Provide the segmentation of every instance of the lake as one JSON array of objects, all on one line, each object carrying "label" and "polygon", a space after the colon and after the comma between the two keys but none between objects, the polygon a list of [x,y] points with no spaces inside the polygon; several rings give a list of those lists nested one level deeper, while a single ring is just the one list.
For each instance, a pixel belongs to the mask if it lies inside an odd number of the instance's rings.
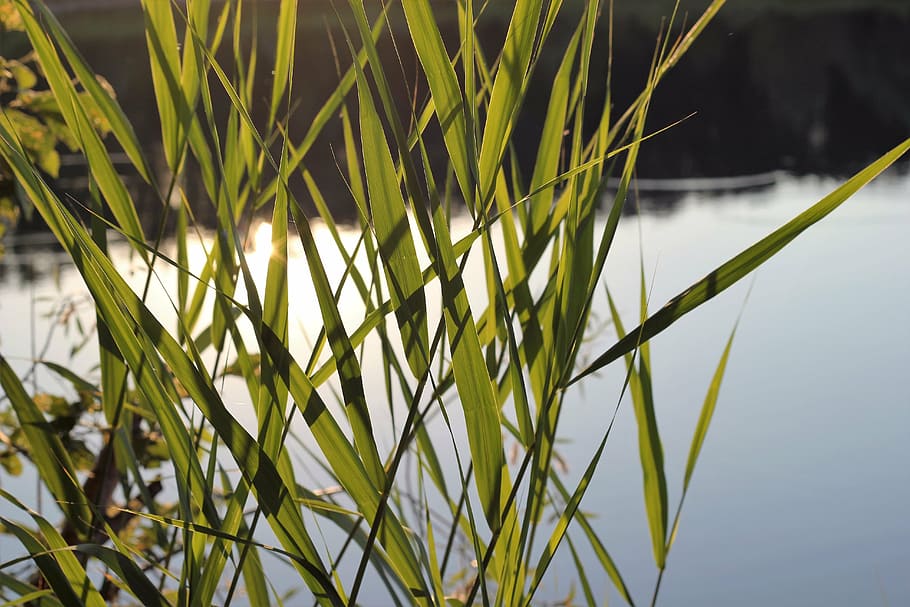
[{"label": "lake", "polygon": [[[904,604],[910,601],[910,528],[905,517],[910,505],[910,399],[910,328],[902,317],[910,305],[910,175],[892,170],[791,245],[757,274],[737,334],[717,410],[687,500],[661,592],[662,604],[815,605]],[[833,179],[781,176],[776,184],[761,190],[724,194],[687,194],[671,211],[624,218],[605,277],[629,326],[637,316],[639,235],[655,308],[727,258],[783,223],[836,186]],[[694,312],[651,343],[658,423],[662,433],[671,505],[675,505],[692,434],[707,386],[749,286],[743,283]],[[594,482],[583,503],[638,601],[649,595],[655,576],[643,504],[634,417],[626,398]],[[0,268],[0,347],[21,371],[52,326],[50,313],[66,298],[76,302],[84,290],[72,267],[48,246],[26,243],[12,245]],[[602,435],[619,395],[623,372],[615,363],[601,374],[583,381],[568,398],[560,432],[569,485],[580,474]],[[94,360],[89,348],[69,361],[72,333],[65,339],[60,326],[45,356],[92,377]],[[566,551],[542,590],[544,598],[563,598],[572,587],[574,568]],[[226,401],[245,424],[253,424],[241,384],[225,384]],[[34,482],[2,478],[25,501],[34,498]],[[304,305],[291,322],[312,336],[317,326]],[[588,347],[593,356],[614,341],[608,325]],[[308,281],[295,281],[291,301],[308,302]],[[149,305],[167,319],[169,304],[160,291]],[[365,368],[366,391],[383,390],[380,378]],[[604,576],[593,576],[595,590],[617,598]],[[434,436],[447,443],[447,435],[436,419]],[[87,326],[92,322],[89,308],[79,308]],[[5,540],[2,559],[16,552]],[[292,268],[304,263],[299,251],[291,260]],[[599,301],[595,313],[605,318],[605,301]],[[140,266],[124,259],[125,273]],[[349,321],[358,310],[342,308]],[[144,277],[138,272],[131,278],[138,286]],[[162,283],[174,276],[163,268]]]}]

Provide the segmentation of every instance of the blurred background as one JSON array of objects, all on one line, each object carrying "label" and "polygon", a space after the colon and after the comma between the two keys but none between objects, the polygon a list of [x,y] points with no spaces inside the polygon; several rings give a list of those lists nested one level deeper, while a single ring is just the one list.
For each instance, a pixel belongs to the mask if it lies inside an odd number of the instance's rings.
[{"label": "blurred background", "polygon": [[[903,0],[731,0],[678,66],[662,81],[650,109],[648,128],[653,131],[695,114],[641,149],[637,174],[643,180],[752,177],[729,185],[770,185],[777,170],[796,175],[847,176],[899,142],[910,130],[910,3]],[[160,135],[153,111],[153,96],[139,0],[53,0],[49,2],[94,69],[111,83],[119,100],[153,158],[159,157]],[[351,61],[332,4],[324,0],[300,0],[295,97],[290,133],[301,136]],[[614,3],[613,104],[618,116],[643,88],[661,24],[674,8],[670,0],[643,0]],[[515,133],[515,150],[524,173],[528,176],[549,96],[546,87],[557,67],[582,2],[569,0],[565,14],[541,54]],[[354,206],[339,175],[336,158],[341,158],[341,125],[331,124],[307,159],[307,167],[322,185],[329,205],[340,218],[354,219]],[[256,28],[251,10],[246,42],[258,47],[263,112],[274,54],[273,33],[269,28],[279,3],[262,0],[251,5],[261,14]],[[417,77],[414,51],[402,43],[397,56],[388,34],[379,43],[385,62],[403,64],[396,84],[401,108],[410,107],[406,100],[427,94],[426,85]],[[487,4],[479,17],[477,34],[485,49],[499,48],[510,18],[510,2],[498,1]],[[608,19],[603,15],[592,71],[589,93],[592,119],[599,115],[607,85]],[[657,183],[645,203],[655,210],[665,210],[680,200],[679,192],[695,188],[711,189],[708,181]],[[459,34],[453,2],[438,0],[434,7],[452,48]],[[682,23],[692,23],[708,3],[704,0],[681,1],[674,36]],[[60,188],[78,190],[82,167],[76,162],[61,168]],[[15,56],[24,37],[10,34],[0,41],[0,52]],[[404,35],[406,26],[399,8],[391,7],[391,34]],[[444,167],[444,148],[436,148],[436,165]],[[151,219],[157,218],[156,202],[147,197]],[[300,201],[307,199],[306,190],[298,183]],[[210,205],[198,205],[202,220]],[[369,8],[381,8],[381,2],[368,2]]]}]

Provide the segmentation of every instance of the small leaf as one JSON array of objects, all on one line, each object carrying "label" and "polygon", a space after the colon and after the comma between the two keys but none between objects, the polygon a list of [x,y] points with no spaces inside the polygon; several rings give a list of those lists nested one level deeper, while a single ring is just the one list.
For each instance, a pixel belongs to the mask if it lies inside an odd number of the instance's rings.
[{"label": "small leaf", "polygon": [[6,66],[11,71],[19,90],[31,89],[37,84],[38,80],[36,75],[33,70],[26,65],[18,61],[7,61]]},{"label": "small leaf", "polygon": [[0,464],[6,472],[12,476],[20,476],[23,470],[23,465],[21,459],[18,454],[13,451],[5,451],[0,457]]}]

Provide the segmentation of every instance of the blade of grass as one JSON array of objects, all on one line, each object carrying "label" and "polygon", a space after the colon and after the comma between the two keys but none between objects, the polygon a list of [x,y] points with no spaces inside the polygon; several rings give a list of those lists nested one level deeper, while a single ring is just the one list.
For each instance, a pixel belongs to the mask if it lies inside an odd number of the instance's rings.
[{"label": "blade of grass", "polygon": [[273,70],[273,81],[269,111],[269,125],[274,124],[278,108],[282,101],[284,93],[290,81],[289,77],[294,59],[295,37],[297,26],[297,0],[282,0],[279,10],[275,48],[275,62]]},{"label": "blade of grass", "polygon": [[477,330],[463,281],[463,269],[459,268],[444,212],[437,195],[425,148],[420,145],[430,188],[433,217],[438,254],[438,267],[443,299],[443,311],[452,359],[452,369],[464,413],[470,450],[475,469],[475,481],[487,521],[492,530],[498,530],[502,524],[501,503],[505,481],[503,474],[504,457],[498,407],[493,390],[493,386],[484,359]]},{"label": "blade of grass", "polygon": [[428,364],[428,335],[426,315],[426,304],[416,250],[412,236],[405,205],[398,182],[391,154],[365,78],[359,66],[355,63],[360,111],[361,138],[371,214],[381,257],[383,261],[408,363],[416,378],[422,375]]},{"label": "blade of grass", "polygon": [[[581,527],[599,562],[615,586],[620,595],[630,606],[634,607],[634,601],[617,566],[601,540],[596,533],[584,513],[577,511],[573,520]],[[551,481],[562,499],[568,503],[570,496],[565,486],[554,469],[551,473]]]},{"label": "blade of grass", "polygon": [[[273,464],[253,439],[228,412],[209,379],[199,368],[198,352],[193,352],[196,363],[192,361],[135,294],[91,241],[66,216],[61,204],[28,166],[23,151],[7,146],[3,148],[4,157],[15,167],[18,177],[41,213],[67,249],[85,279],[140,387],[154,408],[170,448],[173,461],[178,470],[178,490],[201,507],[208,521],[217,522],[219,518],[208,494],[199,490],[205,486],[198,459],[189,452],[193,443],[179,419],[171,396],[162,384],[152,365],[159,350],[168,366],[184,387],[192,400],[222,438],[239,464],[247,482],[251,483],[279,540],[309,565],[294,561],[301,575],[325,605],[341,603],[336,590],[328,579],[304,526],[300,512]],[[9,137],[0,124],[0,136],[9,144]]]},{"label": "blade of grass", "polygon": [[[717,401],[729,356],[740,318],[736,322],[727,341],[708,389],[695,430],[686,465],[682,491],[666,546],[667,554],[675,541],[679,526],[681,514],[691,479],[716,407]],[[665,569],[661,568],[654,589],[651,602],[652,607],[656,605],[658,594]]]},{"label": "blade of grass", "polygon": [[[629,385],[638,431],[638,438],[646,509],[655,561],[658,568],[663,569],[665,565],[666,552],[667,492],[663,461],[663,455],[654,407],[650,377],[649,363],[646,344],[642,343],[639,350],[639,368],[631,371]],[[611,296],[608,291],[607,297],[614,326],[620,339],[626,336],[618,311]],[[631,365],[631,354],[626,354],[626,363]]]},{"label": "blade of grass", "polygon": [[[55,597],[52,589],[47,589],[39,590],[34,586],[18,579],[13,576],[0,571],[0,587],[11,590],[17,598],[12,600],[8,600],[5,605],[11,607],[15,607],[19,605],[28,605],[38,607],[62,607],[63,604]],[[7,563],[2,564],[5,567]]]},{"label": "blade of grass", "polygon": [[[77,140],[87,160],[91,174],[113,214],[125,232],[138,241],[144,241],[144,235],[134,206],[130,197],[86,111],[84,104],[79,101],[75,88],[46,30],[35,18],[30,7],[24,0],[16,0],[16,4],[33,48],[39,59],[46,78],[64,118]],[[137,250],[145,259],[145,252]],[[9,120],[4,116],[4,123]]]},{"label": "blade of grass", "polygon": [[33,4],[41,16],[42,24],[50,36],[62,51],[81,84],[90,95],[109,125],[113,134],[139,173],[147,183],[151,181],[151,173],[137,137],[132,127],[119,104],[101,85],[76,47],[69,36],[43,1],[39,0]]},{"label": "blade of grass", "polygon": [[18,508],[28,513],[37,526],[37,533],[18,523],[0,516],[0,522],[20,540],[32,556],[41,573],[60,599],[66,604],[76,604],[88,607],[103,607],[105,602],[92,583],[84,568],[56,528],[37,512],[25,506],[16,497],[4,490],[0,489],[0,496]]},{"label": "blade of grass", "polygon": [[487,202],[492,196],[496,175],[499,171],[527,80],[527,74],[538,26],[542,4],[541,0],[517,0],[505,39],[501,58],[492,89],[486,122],[484,126],[478,166],[478,179],[481,207],[486,208]]},{"label": "blade of grass", "polygon": [[58,435],[33,400],[26,392],[20,381],[5,358],[0,354],[0,383],[18,419],[20,427],[28,440],[30,456],[36,467],[43,483],[80,537],[87,537],[91,526],[92,514],[77,478],[76,472],[69,453]]},{"label": "blade of grass", "polygon": [[354,445],[364,463],[375,488],[380,488],[386,485],[385,472],[378,452],[363,385],[360,365],[345,328],[320,255],[317,248],[308,222],[298,206],[294,204],[292,211],[304,250],[317,295],[329,344],[335,358],[345,402],[345,408],[354,433]]},{"label": "blade of grass", "polygon": [[403,0],[402,5],[404,9],[411,37],[424,70],[446,146],[449,152],[449,161],[453,168],[465,200],[470,200],[473,196],[473,186],[470,169],[468,135],[463,110],[463,102],[456,75],[445,48],[439,29],[428,0]]},{"label": "blade of grass", "polygon": [[162,607],[171,605],[132,558],[123,552],[96,544],[79,544],[73,547],[78,552],[96,558],[102,562],[122,581],[123,587],[144,606],[151,607]]},{"label": "blade of grass", "polygon": [[154,91],[161,128],[163,149],[168,166],[173,173],[177,173],[182,154],[183,142],[190,111],[185,94],[181,87],[181,63],[178,39],[172,10],[170,2],[155,0],[141,0],[142,8],[145,21],[145,30]]}]

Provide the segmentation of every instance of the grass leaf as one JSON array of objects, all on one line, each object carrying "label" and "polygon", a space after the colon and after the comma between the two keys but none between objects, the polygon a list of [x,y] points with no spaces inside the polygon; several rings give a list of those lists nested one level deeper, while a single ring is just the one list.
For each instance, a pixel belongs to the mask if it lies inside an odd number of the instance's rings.
[{"label": "grass leaf", "polygon": [[570,385],[595,372],[634,349],[638,342],[650,340],[689,312],[700,306],[742,279],[777,253],[804,231],[829,214],[906,153],[910,148],[910,139],[907,139],[847,181],[814,205],[769,235],[726,262],[673,298],[641,325],[632,330],[566,383]]}]

